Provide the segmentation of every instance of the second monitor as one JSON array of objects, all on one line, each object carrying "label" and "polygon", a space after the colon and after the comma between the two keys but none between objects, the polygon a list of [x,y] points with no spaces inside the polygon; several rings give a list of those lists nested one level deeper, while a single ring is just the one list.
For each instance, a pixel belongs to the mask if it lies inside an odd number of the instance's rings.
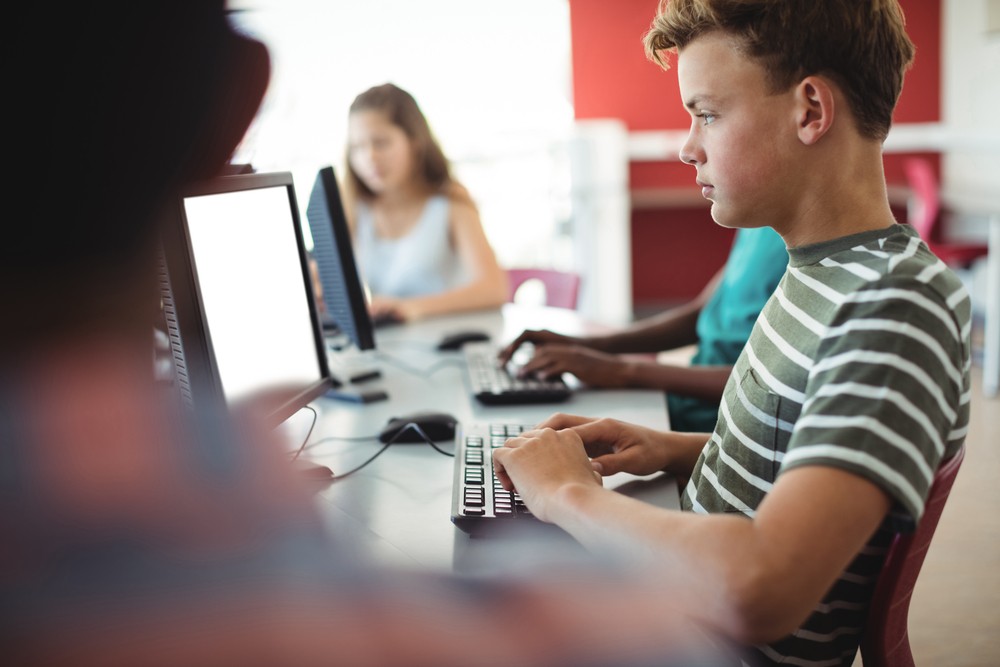
[{"label": "second monitor", "polygon": [[350,233],[333,167],[327,166],[318,170],[308,203],[306,214],[313,243],[313,253],[321,289],[321,304],[324,311],[324,329],[335,350],[331,357],[335,372],[338,376],[355,382],[380,375],[374,355],[375,345],[374,328],[353,251]]}]

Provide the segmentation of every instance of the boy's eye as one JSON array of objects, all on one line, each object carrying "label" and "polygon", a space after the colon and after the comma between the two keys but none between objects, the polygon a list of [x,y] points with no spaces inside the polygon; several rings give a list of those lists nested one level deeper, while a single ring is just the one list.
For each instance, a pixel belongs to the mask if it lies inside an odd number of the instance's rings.
[{"label": "boy's eye", "polygon": [[709,125],[713,123],[716,119],[716,115],[712,113],[706,112],[702,112],[696,115],[702,119],[703,125]]}]

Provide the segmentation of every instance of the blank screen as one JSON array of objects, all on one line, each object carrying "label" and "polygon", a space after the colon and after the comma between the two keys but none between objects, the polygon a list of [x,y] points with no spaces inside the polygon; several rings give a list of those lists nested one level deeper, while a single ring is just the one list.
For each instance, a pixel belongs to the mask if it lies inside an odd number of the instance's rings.
[{"label": "blank screen", "polygon": [[316,341],[296,238],[287,187],[268,187],[184,198],[184,206],[201,302],[226,401],[230,403],[262,390],[277,387],[306,389],[324,378],[317,356]]}]

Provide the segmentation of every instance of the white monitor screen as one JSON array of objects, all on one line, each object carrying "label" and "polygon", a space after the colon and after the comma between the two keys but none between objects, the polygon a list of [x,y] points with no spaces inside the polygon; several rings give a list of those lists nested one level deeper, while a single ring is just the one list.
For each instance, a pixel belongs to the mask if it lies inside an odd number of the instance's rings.
[{"label": "white monitor screen", "polygon": [[186,197],[184,205],[191,250],[203,311],[225,398],[228,404],[260,391],[275,388],[308,388],[325,377],[317,356],[316,337],[297,242],[288,188],[279,186]]}]

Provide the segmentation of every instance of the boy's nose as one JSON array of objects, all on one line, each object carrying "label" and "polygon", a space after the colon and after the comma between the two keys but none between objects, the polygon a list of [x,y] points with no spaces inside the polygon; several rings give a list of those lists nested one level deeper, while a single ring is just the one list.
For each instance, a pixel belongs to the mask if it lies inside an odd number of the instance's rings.
[{"label": "boy's nose", "polygon": [[691,165],[696,165],[704,162],[702,152],[694,140],[693,133],[689,133],[687,138],[681,147],[679,153],[679,158],[683,163]]}]

